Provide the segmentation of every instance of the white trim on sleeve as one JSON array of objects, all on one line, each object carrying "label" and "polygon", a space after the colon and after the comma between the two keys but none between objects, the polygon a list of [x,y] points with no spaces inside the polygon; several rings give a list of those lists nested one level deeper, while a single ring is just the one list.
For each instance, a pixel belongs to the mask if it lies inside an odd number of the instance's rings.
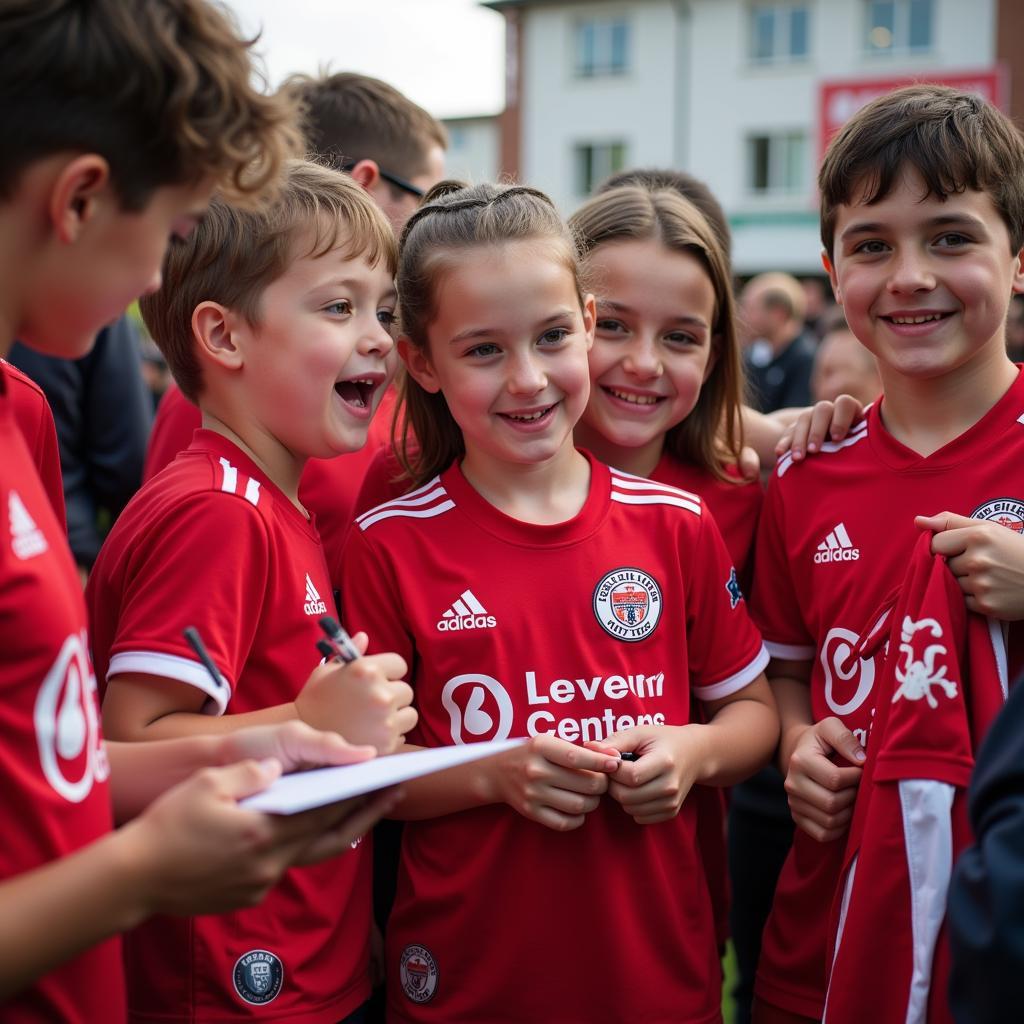
[{"label": "white trim on sleeve", "polygon": [[953,863],[953,848],[951,813],[955,790],[953,786],[935,780],[908,779],[899,781],[899,788],[910,889],[913,963],[907,1001],[906,1024],[926,1024],[935,944],[946,913],[947,894]]},{"label": "white trim on sleeve", "polygon": [[769,653],[762,644],[758,653],[750,663],[738,672],[723,680],[705,687],[693,687],[693,693],[696,698],[703,701],[717,700],[735,693],[751,683],[760,674],[764,671],[769,661]]},{"label": "white trim on sleeve", "polygon": [[219,716],[224,713],[231,694],[231,683],[220,673],[226,685],[221,687],[216,686],[204,666],[199,662],[182,657],[159,652],[143,651],[127,651],[118,653],[111,658],[107,673],[107,681],[120,674],[148,674],[176,680],[195,687],[207,695],[208,699],[202,709],[202,713]]},{"label": "white trim on sleeve", "polygon": [[816,652],[814,646],[788,645],[765,640],[764,645],[771,657],[784,660],[805,661],[813,659]]}]

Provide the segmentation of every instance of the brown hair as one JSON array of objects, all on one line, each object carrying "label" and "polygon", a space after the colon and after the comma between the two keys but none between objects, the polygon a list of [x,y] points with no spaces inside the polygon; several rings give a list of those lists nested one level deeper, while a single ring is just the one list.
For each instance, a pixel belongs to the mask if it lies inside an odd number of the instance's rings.
[{"label": "brown hair", "polygon": [[718,237],[695,205],[671,189],[652,191],[643,187],[626,185],[591,197],[568,221],[579,239],[581,257],[585,259],[601,244],[624,239],[656,240],[669,249],[694,256],[706,271],[716,294],[711,346],[715,361],[692,412],[683,421],[666,431],[665,448],[679,459],[707,468],[721,479],[733,479],[726,474],[725,464],[738,462],[743,440],[740,415],[743,375],[735,324],[735,305],[726,256]]},{"label": "brown hair", "polygon": [[1009,230],[1011,252],[1016,253],[1024,246],[1024,139],[1010,120],[1000,111],[976,95],[937,85],[913,85],[890,92],[866,105],[849,120],[829,145],[819,175],[822,241],[830,259],[833,253],[837,207],[855,201],[873,204],[886,196],[908,166],[921,176],[929,194],[941,198],[970,189],[988,193]]},{"label": "brown hair", "polygon": [[727,264],[731,266],[731,233],[725,211],[708,186],[702,181],[685,172],[666,168],[636,168],[612,175],[598,186],[593,194],[598,195],[624,185],[637,185],[650,191],[673,190],[697,207],[715,233],[724,253]]},{"label": "brown hair", "polygon": [[446,130],[432,115],[387,83],[361,74],[342,72],[318,78],[302,75],[291,76],[282,87],[283,92],[296,98],[301,105],[308,148],[322,161],[343,170],[362,159],[372,159],[386,170],[410,179],[426,172],[428,151],[434,144],[446,150],[448,141]]},{"label": "brown hair", "polygon": [[139,211],[157,187],[193,183],[211,175],[235,198],[260,195],[276,181],[284,158],[301,150],[293,102],[261,93],[253,87],[249,43],[240,39],[227,11],[203,0],[7,0],[0,7],[0,28],[4,57],[0,71],[0,104],[4,139],[0,152],[0,196],[10,197],[25,166],[36,160],[62,151],[96,152],[109,162],[114,187],[125,209]]},{"label": "brown hair", "polygon": [[[518,241],[535,241],[547,243],[572,274],[581,304],[583,300],[574,240],[550,199],[543,192],[526,186],[489,184],[469,186],[447,180],[430,189],[418,211],[409,219],[402,233],[397,280],[402,334],[419,350],[428,350],[427,330],[436,315],[437,281],[469,249]],[[433,477],[465,454],[464,439],[442,393],[428,393],[407,372],[401,378],[399,407],[394,420],[395,450],[404,469],[417,485]]]},{"label": "brown hair", "polygon": [[162,288],[139,301],[143,317],[183,393],[195,402],[201,390],[201,374],[192,331],[192,313],[202,301],[215,301],[243,315],[254,327],[259,323],[262,293],[297,258],[318,257],[340,247],[345,258],[364,256],[375,267],[382,259],[392,274],[396,269],[397,247],[389,222],[360,186],[340,172],[306,161],[290,161],[285,167],[284,179],[273,202],[256,209],[243,209],[216,196],[202,220],[184,240],[171,245],[164,263]]}]

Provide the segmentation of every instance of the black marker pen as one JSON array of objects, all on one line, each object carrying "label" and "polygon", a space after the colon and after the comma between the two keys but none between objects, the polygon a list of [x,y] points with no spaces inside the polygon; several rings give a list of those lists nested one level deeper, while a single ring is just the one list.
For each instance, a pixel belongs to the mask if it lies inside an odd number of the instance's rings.
[{"label": "black marker pen", "polygon": [[639,756],[636,752],[622,752],[620,755],[620,760],[624,762],[635,762],[639,760]]},{"label": "black marker pen", "polygon": [[350,663],[358,659],[360,655],[351,638],[341,625],[332,616],[325,615],[318,618],[319,625],[334,647],[336,656],[344,663]]},{"label": "black marker pen", "polygon": [[183,635],[207,671],[216,687],[227,689],[227,685],[224,681],[203,642],[197,629],[190,625],[183,630]]}]

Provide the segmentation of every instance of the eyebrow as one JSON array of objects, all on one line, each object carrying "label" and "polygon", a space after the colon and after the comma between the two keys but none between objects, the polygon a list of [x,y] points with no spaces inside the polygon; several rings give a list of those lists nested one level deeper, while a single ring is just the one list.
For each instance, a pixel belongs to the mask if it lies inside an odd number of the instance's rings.
[{"label": "eyebrow", "polygon": [[[502,330],[495,327],[473,327],[460,332],[452,337],[448,343],[452,344],[478,338],[484,338],[503,334]],[[573,317],[573,309],[565,308],[553,314],[536,325],[534,329],[539,329],[549,325]]]},{"label": "eyebrow", "polygon": [[[974,215],[966,213],[939,215],[925,222],[924,227],[929,230],[945,227],[958,226],[968,226],[978,231],[986,231],[984,221]],[[841,232],[840,239],[864,234],[883,233],[890,227],[883,222],[875,221],[860,221],[849,225]]]},{"label": "eyebrow", "polygon": [[[614,312],[627,313],[633,313],[637,312],[630,306],[612,300],[602,299],[598,299],[596,303],[599,314],[602,309],[608,309]],[[702,317],[694,315],[676,315],[669,318],[672,322],[697,325],[706,329],[710,328],[708,322]]]}]

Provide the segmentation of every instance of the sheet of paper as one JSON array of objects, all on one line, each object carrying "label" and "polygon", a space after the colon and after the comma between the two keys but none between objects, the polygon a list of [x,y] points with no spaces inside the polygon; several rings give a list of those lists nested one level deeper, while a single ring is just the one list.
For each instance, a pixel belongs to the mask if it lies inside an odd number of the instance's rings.
[{"label": "sheet of paper", "polygon": [[526,737],[428,749],[380,757],[354,765],[316,769],[283,776],[264,791],[242,801],[241,806],[255,810],[279,814],[291,814],[368,793],[397,783],[498,754],[526,742]]}]

